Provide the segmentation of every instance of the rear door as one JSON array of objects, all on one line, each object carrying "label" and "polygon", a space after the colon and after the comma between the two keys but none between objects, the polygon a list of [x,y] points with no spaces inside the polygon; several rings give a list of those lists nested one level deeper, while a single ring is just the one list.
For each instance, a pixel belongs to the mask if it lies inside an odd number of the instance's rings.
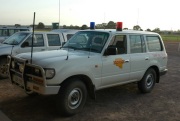
[{"label": "rear door", "polygon": [[130,80],[133,81],[139,81],[143,76],[145,71],[147,70],[149,62],[149,55],[147,54],[145,40],[144,41],[144,36],[142,35],[131,34],[133,35],[129,35],[130,45],[130,51],[131,69]]}]

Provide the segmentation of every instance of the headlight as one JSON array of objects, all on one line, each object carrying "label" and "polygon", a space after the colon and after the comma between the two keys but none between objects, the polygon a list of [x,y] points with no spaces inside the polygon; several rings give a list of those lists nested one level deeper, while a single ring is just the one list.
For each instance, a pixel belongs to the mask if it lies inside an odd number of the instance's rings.
[{"label": "headlight", "polygon": [[15,67],[15,62],[13,60],[11,63],[12,68],[14,69]]},{"label": "headlight", "polygon": [[23,72],[24,70],[24,65],[22,64],[18,66],[20,67],[19,68],[20,72]]},{"label": "headlight", "polygon": [[55,75],[55,69],[45,69],[45,74],[47,79],[52,79]]}]

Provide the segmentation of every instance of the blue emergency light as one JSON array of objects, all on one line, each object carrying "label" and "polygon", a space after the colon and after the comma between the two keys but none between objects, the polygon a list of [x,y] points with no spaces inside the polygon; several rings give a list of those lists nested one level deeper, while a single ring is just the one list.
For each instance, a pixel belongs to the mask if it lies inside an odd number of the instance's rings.
[{"label": "blue emergency light", "polygon": [[90,29],[95,29],[95,22],[90,22]]}]

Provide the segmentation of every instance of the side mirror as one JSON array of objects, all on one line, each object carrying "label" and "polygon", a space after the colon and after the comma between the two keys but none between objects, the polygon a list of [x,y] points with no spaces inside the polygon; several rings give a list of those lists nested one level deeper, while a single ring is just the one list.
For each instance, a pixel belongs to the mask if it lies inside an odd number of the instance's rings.
[{"label": "side mirror", "polygon": [[117,47],[111,46],[109,46],[105,51],[104,55],[106,56],[109,55],[117,55],[118,52]]},{"label": "side mirror", "polygon": [[20,46],[24,48],[25,47],[29,47],[29,43],[27,42],[25,42]]}]

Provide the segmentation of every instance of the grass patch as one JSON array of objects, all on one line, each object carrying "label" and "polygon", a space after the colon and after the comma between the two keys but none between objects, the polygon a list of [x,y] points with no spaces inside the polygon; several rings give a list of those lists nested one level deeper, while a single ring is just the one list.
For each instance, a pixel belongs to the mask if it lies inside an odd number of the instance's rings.
[{"label": "grass patch", "polygon": [[180,35],[161,35],[161,36],[164,42],[165,41],[169,41],[176,42],[180,42]]}]

